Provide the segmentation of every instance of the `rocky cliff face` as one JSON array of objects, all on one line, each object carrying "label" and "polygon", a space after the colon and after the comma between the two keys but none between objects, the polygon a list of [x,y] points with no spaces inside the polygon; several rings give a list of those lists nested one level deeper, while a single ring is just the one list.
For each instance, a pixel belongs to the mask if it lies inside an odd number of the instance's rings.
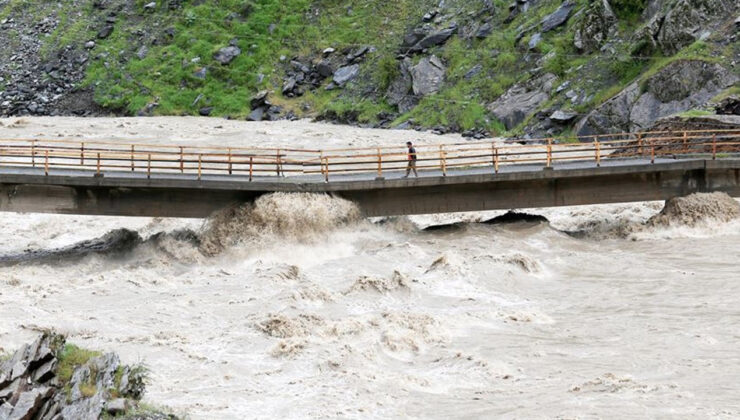
[{"label": "rocky cliff face", "polygon": [[658,119],[703,106],[719,93],[739,82],[740,78],[719,64],[696,60],[680,60],[670,64],[654,75],[641,82],[634,82],[618,94],[586,115],[576,126],[577,135],[584,136],[609,132],[631,132],[649,129]]},{"label": "rocky cliff face", "polygon": [[65,337],[55,334],[45,333],[32,343],[25,345],[0,364],[0,419],[11,420],[94,420],[116,416],[116,418],[157,420],[176,419],[176,417],[153,410],[138,409],[137,405],[144,393],[146,372],[143,368],[122,365],[117,355],[112,353],[104,354],[84,350],[65,344]]},{"label": "rocky cliff face", "polygon": [[713,109],[715,103],[737,94],[740,59],[738,5],[734,0],[479,0],[400,0],[396,2],[370,1],[354,4],[301,0],[226,3],[207,0],[136,2],[125,0],[73,0],[61,3],[0,0],[0,115],[94,115],[110,113],[128,115],[211,115],[254,120],[311,117],[372,126],[432,128],[438,131],[463,131],[471,135],[496,134],[551,137],[571,133],[590,134],[648,128],[657,118],[694,109]]}]

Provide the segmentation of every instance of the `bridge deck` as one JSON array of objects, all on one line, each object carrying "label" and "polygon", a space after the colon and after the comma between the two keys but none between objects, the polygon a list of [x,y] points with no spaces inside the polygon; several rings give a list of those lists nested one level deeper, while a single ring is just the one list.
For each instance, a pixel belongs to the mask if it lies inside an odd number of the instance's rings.
[{"label": "bridge deck", "polygon": [[420,176],[403,179],[408,151],[403,147],[320,150],[238,148],[84,142],[64,140],[5,140],[0,143],[0,211],[43,212],[74,214],[189,217],[204,217],[223,207],[253,200],[263,194],[274,192],[306,192],[331,193],[356,202],[367,216],[395,215],[659,200],[700,191],[723,191],[740,197],[740,130],[710,132],[625,133],[595,137],[589,142],[558,144],[551,138],[541,144],[511,145],[496,141],[416,146]]},{"label": "bridge deck", "polygon": [[[315,184],[316,189],[331,191],[333,185],[361,182],[382,183],[388,181],[397,181],[404,184],[414,185],[418,179],[441,178],[452,179],[456,177],[476,175],[495,175],[541,173],[545,170],[541,164],[513,164],[500,167],[498,173],[494,173],[492,167],[480,167],[448,170],[445,175],[439,169],[419,171],[419,177],[404,178],[404,170],[387,171],[380,180],[374,173],[342,173],[333,175],[327,183],[322,175],[255,175],[251,181],[248,176],[235,174],[231,175],[203,173],[199,178],[196,174],[166,173],[153,173],[148,176],[143,172],[117,171],[101,171],[99,175],[93,170],[59,169],[50,170],[47,177],[43,168],[35,168],[11,166],[0,166],[0,183],[27,183],[102,186],[144,186],[170,188],[219,188],[220,183],[224,189],[272,189],[281,184],[280,190],[290,190],[292,185],[299,186]],[[592,160],[553,162],[551,170],[556,171],[603,168],[632,167],[642,165],[649,166],[675,162],[704,161],[695,158],[656,158],[653,164],[649,158],[627,158],[602,160],[599,166]]]}]

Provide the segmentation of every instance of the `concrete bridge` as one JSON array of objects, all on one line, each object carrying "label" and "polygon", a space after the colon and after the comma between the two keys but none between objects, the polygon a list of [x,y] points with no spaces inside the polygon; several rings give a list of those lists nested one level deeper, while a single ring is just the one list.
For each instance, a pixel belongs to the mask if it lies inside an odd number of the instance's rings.
[{"label": "concrete bridge", "polygon": [[740,137],[740,132],[698,132],[621,134],[588,138],[589,142],[560,144],[548,138],[535,145],[511,145],[495,142],[418,146],[420,177],[403,178],[407,152],[401,148],[318,150],[211,148],[159,145],[126,145],[118,143],[77,143],[36,140],[9,140],[0,145],[0,211],[96,215],[182,217],[204,217],[221,208],[249,201],[269,192],[293,192],[327,193],[357,202],[366,216],[377,216],[542,207],[661,200],[697,192],[723,191],[740,197]]}]

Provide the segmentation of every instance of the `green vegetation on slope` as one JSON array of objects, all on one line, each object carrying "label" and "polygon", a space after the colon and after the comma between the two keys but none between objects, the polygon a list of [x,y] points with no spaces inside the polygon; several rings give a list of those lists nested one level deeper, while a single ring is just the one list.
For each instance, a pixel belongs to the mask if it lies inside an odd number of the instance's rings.
[{"label": "green vegetation on slope", "polygon": [[[93,89],[97,103],[111,110],[125,114],[196,115],[206,107],[210,115],[243,118],[250,113],[249,99],[260,90],[271,91],[270,102],[295,116],[327,118],[349,123],[409,122],[422,127],[442,126],[454,130],[482,129],[499,134],[506,131],[486,107],[516,84],[525,84],[538,74],[550,73],[558,77],[554,87],[568,86],[555,92],[509,134],[522,134],[536,112],[557,108],[582,114],[605,101],[634,81],[643,80],[677,58],[714,59],[716,48],[700,41],[673,56],[663,57],[632,36],[645,26],[642,16],[646,0],[609,0],[618,19],[617,31],[603,49],[587,53],[576,50],[573,37],[584,16],[581,12],[592,3],[587,0],[577,0],[567,23],[542,34],[541,21],[564,3],[558,0],[541,0],[512,19],[508,19],[509,0],[493,0],[494,12],[486,11],[486,1],[448,0],[437,21],[423,24],[420,16],[438,6],[435,0],[400,0],[392,2],[377,0],[183,0],[172,8],[169,1],[157,2],[155,10],[145,10],[146,1],[113,0],[107,10],[97,10],[91,0],[82,0],[58,6],[59,25],[46,41],[42,53],[52,56],[53,50],[95,39],[97,44],[90,52],[90,60],[82,86]],[[423,55],[438,55],[447,67],[444,86],[437,93],[420,98],[410,112],[400,113],[387,102],[386,91],[400,74],[397,54],[405,34],[424,25],[439,28],[454,22],[459,29],[445,44],[428,48]],[[317,89],[308,89],[296,98],[280,94],[292,58],[304,63],[318,62],[325,48],[336,48],[335,57],[341,57],[365,45],[374,47],[362,64],[359,78],[342,89],[326,90],[330,77]],[[242,53],[225,66],[214,59],[214,54],[228,45],[238,46]],[[114,15],[112,34],[105,39],[94,38],[108,16]],[[481,22],[489,22],[493,29],[489,36],[481,38],[472,35]],[[9,10],[28,6],[27,1],[11,0]],[[527,46],[537,33],[542,39],[535,47]],[[564,97],[570,89],[579,100]],[[420,55],[411,57],[417,63]]]}]

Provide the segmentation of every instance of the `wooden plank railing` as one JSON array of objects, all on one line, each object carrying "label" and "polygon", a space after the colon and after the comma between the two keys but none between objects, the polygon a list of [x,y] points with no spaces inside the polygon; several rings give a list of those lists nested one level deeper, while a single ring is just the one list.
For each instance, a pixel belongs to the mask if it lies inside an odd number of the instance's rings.
[{"label": "wooden plank railing", "polygon": [[[36,139],[0,139],[0,166],[43,168],[43,173],[47,175],[61,169],[93,172],[96,176],[103,176],[108,172],[131,172],[144,174],[148,177],[170,174],[190,175],[199,179],[212,174],[247,178],[250,182],[256,177],[276,176],[319,175],[326,181],[339,174],[375,174],[379,179],[390,173],[404,171],[408,163],[405,145],[359,148],[340,148],[317,150],[286,148],[223,147],[147,144],[125,144],[118,142],[87,140],[83,142]],[[702,155],[717,159],[729,154],[740,153],[740,129],[734,130],[702,130],[675,132],[653,132],[609,134],[569,139],[548,139],[530,140],[528,144],[508,144],[502,141],[472,142],[437,144],[416,144],[418,171],[435,171],[442,176],[447,176],[456,170],[474,168],[488,168],[497,174],[503,167],[516,164],[540,165],[545,169],[570,161],[591,161],[598,167],[605,159],[641,157],[654,162],[661,157]],[[572,143],[563,140],[578,140]]]}]

